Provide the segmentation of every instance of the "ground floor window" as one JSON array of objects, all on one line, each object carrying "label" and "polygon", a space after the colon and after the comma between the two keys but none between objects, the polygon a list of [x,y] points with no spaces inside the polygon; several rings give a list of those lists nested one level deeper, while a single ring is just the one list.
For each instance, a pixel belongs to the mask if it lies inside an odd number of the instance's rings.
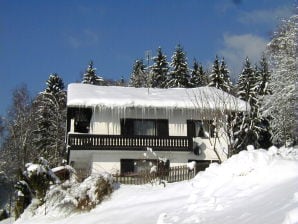
[{"label": "ground floor window", "polygon": [[129,174],[137,174],[146,171],[151,172],[149,171],[153,169],[154,166],[157,170],[158,171],[162,171],[168,169],[170,164],[168,159],[166,162],[165,162],[153,159],[121,159],[120,161],[120,165],[121,171],[120,171],[122,175]]}]

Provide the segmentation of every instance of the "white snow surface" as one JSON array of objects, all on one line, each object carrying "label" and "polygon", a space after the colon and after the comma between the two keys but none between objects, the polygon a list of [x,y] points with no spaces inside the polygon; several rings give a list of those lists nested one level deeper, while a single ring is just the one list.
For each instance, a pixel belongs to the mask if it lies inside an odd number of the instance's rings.
[{"label": "white snow surface", "polygon": [[247,103],[235,97],[216,88],[212,87],[186,88],[171,88],[167,89],[149,88],[120,87],[118,86],[98,86],[94,85],[73,83],[68,85],[68,89],[67,106],[94,107],[102,107],[113,108],[117,107],[122,108],[136,107],[143,108],[162,108],[171,109],[175,108],[184,109],[196,109],[200,108],[209,109],[224,109],[222,108],[233,110],[246,111],[249,107]]},{"label": "white snow surface", "polygon": [[196,166],[196,162],[194,161],[187,163],[187,166],[189,170],[194,170],[195,166]]},{"label": "white snow surface", "polygon": [[[252,146],[247,148],[250,150],[240,152],[221,164],[213,164],[205,171],[198,174],[193,180],[163,185],[146,185],[138,186],[122,185],[114,191],[110,199],[106,200],[88,213],[74,213],[68,216],[51,213],[47,215],[39,214],[32,217],[23,216],[14,223],[18,224],[79,224],[83,223],[128,224],[134,223],[151,224],[201,223],[206,224],[222,223],[229,224],[291,224],[298,223],[298,162],[296,157],[291,155],[297,155],[298,148],[283,148],[279,149],[272,147],[267,151],[262,149],[254,150]],[[284,157],[281,151],[286,152]],[[50,206],[47,210],[51,210]]]},{"label": "white snow surface", "polygon": [[[38,164],[28,163],[25,165],[26,169],[23,174],[29,177],[30,177],[34,174],[41,175],[46,174],[50,176],[51,176],[52,179],[55,180],[55,183],[60,183],[60,182],[59,178],[55,175],[51,169],[47,169],[46,167],[47,165]],[[45,161],[47,162],[44,164],[48,164],[47,163],[48,162],[42,158],[41,159]]]}]

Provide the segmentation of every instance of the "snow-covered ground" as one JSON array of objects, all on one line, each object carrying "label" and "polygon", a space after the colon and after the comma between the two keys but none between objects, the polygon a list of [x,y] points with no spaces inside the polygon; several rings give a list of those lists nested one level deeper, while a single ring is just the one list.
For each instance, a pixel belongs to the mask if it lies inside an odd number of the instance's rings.
[{"label": "snow-covered ground", "polygon": [[[193,180],[170,184],[153,186],[149,185],[137,186],[122,185],[113,193],[111,197],[88,213],[74,214],[65,217],[63,213],[51,212],[51,208],[47,208],[48,212],[46,216],[42,214],[38,214],[32,217],[27,214],[21,217],[15,224],[60,224],[103,223],[107,224],[134,223],[155,223],[160,224],[179,223],[199,223],[252,224],[274,224],[291,224],[298,223],[298,149],[272,148],[268,151],[262,150],[254,150],[249,147],[249,151],[244,151],[232,157],[221,165],[213,164],[204,172],[199,173]],[[9,223],[8,220],[0,223]]]}]

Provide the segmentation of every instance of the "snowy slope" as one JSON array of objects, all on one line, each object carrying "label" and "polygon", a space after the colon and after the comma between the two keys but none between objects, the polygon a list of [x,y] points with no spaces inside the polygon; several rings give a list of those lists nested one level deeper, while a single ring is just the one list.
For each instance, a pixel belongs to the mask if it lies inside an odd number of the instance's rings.
[{"label": "snowy slope", "polygon": [[104,202],[89,213],[76,214],[66,217],[60,217],[49,212],[47,216],[40,214],[33,217],[24,216],[15,223],[22,224],[41,223],[48,224],[69,223],[73,224],[90,223],[103,223],[107,224],[126,223],[140,223],[144,224],[155,223],[159,224],[180,223],[223,223],[234,224],[242,223],[291,224],[298,223],[298,172],[297,150],[272,148],[269,152],[264,150],[252,150],[244,151],[232,157],[221,165],[214,164],[204,172],[199,173],[193,180],[177,183],[167,184],[165,188],[161,185],[127,186],[123,185],[113,193],[111,198]]}]

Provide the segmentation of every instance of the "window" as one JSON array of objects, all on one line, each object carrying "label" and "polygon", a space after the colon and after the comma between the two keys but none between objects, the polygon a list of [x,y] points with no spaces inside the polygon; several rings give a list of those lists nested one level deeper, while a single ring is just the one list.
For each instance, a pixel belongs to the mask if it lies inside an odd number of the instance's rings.
[{"label": "window", "polygon": [[128,136],[155,136],[164,137],[168,136],[168,120],[159,119],[153,120],[155,119],[121,119],[121,135]]},{"label": "window", "polygon": [[213,125],[213,121],[209,120],[187,120],[187,136],[192,137],[201,137],[203,138],[214,137],[215,126]]},{"label": "window", "polygon": [[151,120],[135,120],[133,123],[133,125],[134,135],[138,135],[138,136],[142,135],[149,136],[155,136],[156,134],[156,126],[155,121]]},{"label": "window", "polygon": [[169,169],[170,165],[170,163],[168,159],[166,162],[160,161],[153,159],[121,159],[120,162],[121,169],[120,172],[122,175],[126,175],[137,174],[146,171],[150,171],[153,166],[155,166],[157,167],[157,171],[166,171]]},{"label": "window", "polygon": [[120,162],[121,168],[120,166],[121,170],[121,174],[129,173],[133,173],[134,171],[134,160],[132,159],[121,159]]},{"label": "window", "polygon": [[92,109],[90,108],[68,108],[67,117],[67,128],[69,132],[70,130],[70,120],[73,119],[74,119],[74,130],[75,132],[84,133],[88,133],[89,131],[90,122],[92,114]]}]

